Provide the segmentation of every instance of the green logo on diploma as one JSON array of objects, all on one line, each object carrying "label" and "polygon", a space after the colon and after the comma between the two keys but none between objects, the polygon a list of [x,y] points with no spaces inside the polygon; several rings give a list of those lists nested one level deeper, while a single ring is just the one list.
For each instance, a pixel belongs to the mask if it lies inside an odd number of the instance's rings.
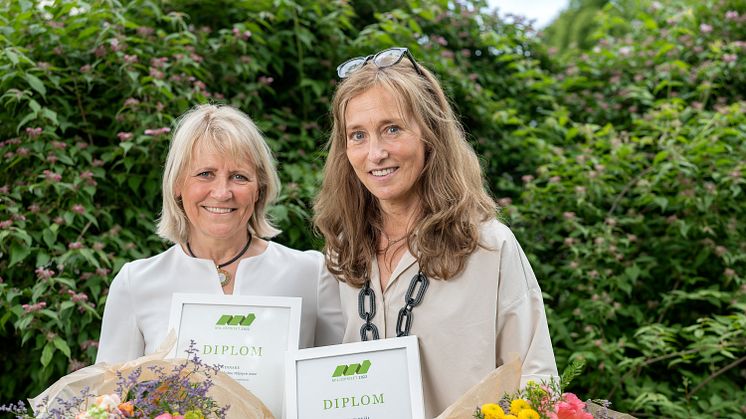
[{"label": "green logo on diploma", "polygon": [[332,378],[343,376],[362,375],[367,373],[372,363],[368,360],[365,360],[361,363],[356,363],[348,365],[341,365],[337,366],[333,373]]},{"label": "green logo on diploma", "polygon": [[218,321],[217,321],[216,325],[221,326],[250,326],[256,318],[255,313],[250,313],[246,316],[240,315],[222,315]]}]

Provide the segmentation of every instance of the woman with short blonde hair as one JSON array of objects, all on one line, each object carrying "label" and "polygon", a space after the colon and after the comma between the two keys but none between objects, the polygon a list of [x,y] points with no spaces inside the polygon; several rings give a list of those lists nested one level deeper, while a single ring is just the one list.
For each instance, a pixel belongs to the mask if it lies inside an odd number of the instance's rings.
[{"label": "woman with short blonde hair", "polygon": [[341,339],[342,322],[337,284],[325,268],[323,255],[316,251],[301,252],[271,241],[279,232],[267,218],[267,211],[278,195],[279,182],[269,147],[251,119],[238,109],[223,105],[200,105],[187,112],[177,120],[164,171],[162,215],[158,225],[158,235],[175,244],[157,256],[125,263],[112,282],[106,301],[97,358],[97,362],[124,362],[155,352],[167,335],[172,294],[177,293],[221,294],[302,297],[300,347],[338,343]]}]

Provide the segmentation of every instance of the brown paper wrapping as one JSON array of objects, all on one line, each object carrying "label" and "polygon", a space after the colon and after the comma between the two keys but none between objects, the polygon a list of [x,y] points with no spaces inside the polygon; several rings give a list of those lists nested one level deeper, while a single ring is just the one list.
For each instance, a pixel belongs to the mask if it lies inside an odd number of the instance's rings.
[{"label": "brown paper wrapping", "polygon": [[511,356],[511,360],[505,363],[491,372],[481,381],[472,387],[454,403],[435,419],[457,419],[472,418],[476,408],[485,403],[494,403],[506,393],[512,394],[518,390],[520,383],[522,361],[517,354]]},{"label": "brown paper wrapping", "polygon": [[[153,366],[162,366],[167,371],[171,371],[172,367],[183,363],[185,359],[164,359],[176,342],[175,333],[171,332],[157,352],[125,363],[118,364],[98,363],[76,371],[61,378],[39,395],[29,401],[35,413],[55,406],[54,402],[56,398],[67,399],[74,397],[79,397],[82,389],[88,387],[91,395],[101,395],[115,393],[118,370],[125,378],[136,368],[141,368],[141,374],[139,380],[146,381],[158,378],[148,367]],[[274,418],[270,411],[259,399],[237,382],[224,373],[220,372],[212,377],[214,384],[207,394],[221,406],[231,405],[226,416],[230,419],[265,419]],[[39,405],[45,397],[49,402],[45,405]]]}]

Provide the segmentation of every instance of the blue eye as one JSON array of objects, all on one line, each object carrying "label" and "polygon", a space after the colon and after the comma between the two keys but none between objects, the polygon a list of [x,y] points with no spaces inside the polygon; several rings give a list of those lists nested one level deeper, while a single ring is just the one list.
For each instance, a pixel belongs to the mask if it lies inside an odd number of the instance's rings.
[{"label": "blue eye", "polygon": [[249,181],[249,178],[243,175],[239,174],[235,174],[231,177],[236,180],[238,181],[245,182]]},{"label": "blue eye", "polygon": [[352,141],[356,142],[361,141],[365,139],[365,133],[362,131],[356,131],[351,133],[348,137],[349,140]]},{"label": "blue eye", "polygon": [[386,133],[389,134],[396,134],[400,132],[401,130],[401,128],[395,125],[391,125],[386,128]]},{"label": "blue eye", "polygon": [[198,177],[206,177],[211,176],[212,173],[208,171],[203,171],[205,172],[201,172],[196,175]]}]

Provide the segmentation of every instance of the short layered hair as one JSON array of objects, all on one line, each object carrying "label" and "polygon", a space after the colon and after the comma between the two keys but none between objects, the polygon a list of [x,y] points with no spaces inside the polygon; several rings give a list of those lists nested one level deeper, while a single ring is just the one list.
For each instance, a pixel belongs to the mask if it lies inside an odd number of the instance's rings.
[{"label": "short layered hair", "polygon": [[280,233],[268,217],[267,209],[279,196],[280,185],[271,150],[254,122],[244,113],[233,107],[225,105],[204,104],[196,106],[177,118],[164,169],[162,189],[163,201],[162,213],[158,221],[157,232],[159,236],[173,243],[185,243],[189,238],[190,224],[177,191],[185,180],[185,175],[191,164],[195,148],[198,144],[203,145],[230,159],[250,162],[256,171],[259,190],[253,213],[248,222],[247,230],[259,237],[270,238]]},{"label": "short layered hair", "polygon": [[411,253],[417,257],[421,270],[432,278],[449,279],[463,271],[468,257],[479,245],[479,225],[497,216],[497,206],[486,190],[479,161],[436,78],[424,67],[420,65],[421,75],[406,61],[383,69],[369,64],[358,69],[339,84],[332,102],[332,131],[327,144],[328,150],[321,189],[314,203],[314,222],[316,230],[324,236],[328,269],[341,280],[356,286],[362,286],[368,278],[373,258],[376,254],[383,223],[381,210],[376,199],[357,177],[346,155],[346,137],[345,114],[349,101],[376,86],[384,88],[396,98],[402,117],[411,118],[419,125],[426,148],[424,169],[417,182],[415,189],[421,201],[420,216],[408,236],[407,242]]}]

